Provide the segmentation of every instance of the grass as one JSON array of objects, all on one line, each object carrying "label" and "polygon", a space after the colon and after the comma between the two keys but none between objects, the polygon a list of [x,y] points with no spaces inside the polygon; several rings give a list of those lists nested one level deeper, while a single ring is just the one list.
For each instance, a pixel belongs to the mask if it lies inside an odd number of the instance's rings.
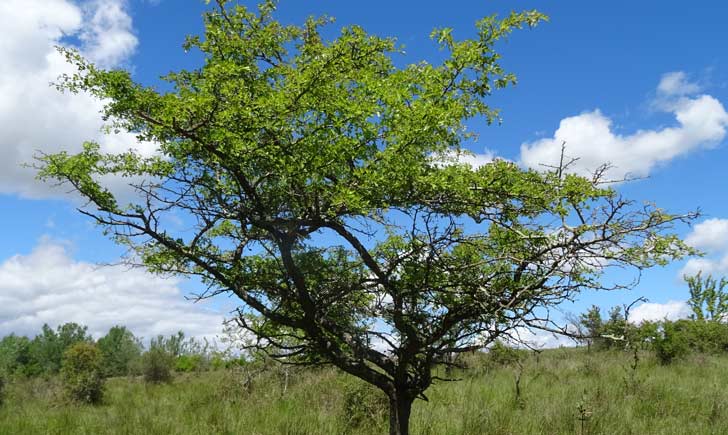
[{"label": "grass", "polygon": [[[515,398],[515,378],[520,369],[516,366],[497,366],[480,361],[469,371],[457,374],[462,381],[438,383],[428,390],[429,402],[417,401],[413,410],[411,431],[415,434],[511,434],[576,435],[617,434],[725,434],[728,429],[728,356],[699,356],[667,366],[658,365],[650,355],[643,355],[637,370],[631,374],[630,355],[617,352],[588,353],[583,349],[559,349],[528,357],[523,363],[520,399]],[[6,388],[7,399],[0,410],[0,434],[288,434],[380,434],[386,432],[386,421],[371,413],[356,427],[351,426],[351,409],[344,410],[345,396],[352,386],[361,387],[358,381],[331,369],[294,370],[287,380],[276,370],[256,378],[247,392],[239,373],[223,371],[177,376],[171,384],[149,385],[137,378],[116,378],[108,381],[104,403],[98,406],[75,405],[65,401],[55,380],[20,380],[12,382]]]}]

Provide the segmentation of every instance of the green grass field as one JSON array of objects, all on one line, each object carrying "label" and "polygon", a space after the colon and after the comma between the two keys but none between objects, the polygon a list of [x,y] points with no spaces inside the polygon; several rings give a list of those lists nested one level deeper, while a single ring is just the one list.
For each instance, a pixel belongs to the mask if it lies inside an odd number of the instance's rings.
[{"label": "green grass field", "polygon": [[[630,367],[630,354],[615,352],[588,352],[584,349],[560,349],[529,356],[524,362],[522,370],[515,366],[498,366],[479,362],[469,371],[455,374],[462,381],[437,383],[428,392],[429,402],[417,401],[413,410],[412,428],[413,434],[675,434],[728,434],[728,356],[698,356],[667,366],[658,365],[649,354],[643,354],[635,372]],[[104,403],[98,406],[75,405],[64,401],[56,380],[15,380],[6,386],[6,401],[0,410],[0,434],[385,434],[386,409],[377,406],[382,402],[375,391],[367,389],[357,381],[328,368],[290,370],[288,378],[279,368],[256,376],[246,389],[244,376],[240,372],[222,371],[178,375],[171,384],[148,385],[138,378],[115,378],[108,381]],[[516,378],[519,371],[521,396],[516,398]]]}]

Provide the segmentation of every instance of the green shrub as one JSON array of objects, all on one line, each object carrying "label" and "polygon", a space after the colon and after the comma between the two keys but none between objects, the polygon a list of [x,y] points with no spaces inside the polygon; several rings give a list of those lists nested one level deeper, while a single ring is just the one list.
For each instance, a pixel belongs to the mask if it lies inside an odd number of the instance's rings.
[{"label": "green shrub", "polygon": [[201,370],[203,361],[203,357],[200,355],[181,355],[176,358],[174,366],[175,370],[179,372],[190,372],[197,371]]},{"label": "green shrub", "polygon": [[487,354],[489,362],[497,366],[510,366],[514,365],[520,361],[525,357],[526,353],[524,350],[519,349],[509,346],[497,339],[489,349]]},{"label": "green shrub", "polygon": [[141,356],[141,368],[145,381],[152,383],[158,383],[169,382],[171,379],[171,373],[174,362],[174,356],[161,346],[153,346]]},{"label": "green shrub", "polygon": [[92,344],[84,342],[73,344],[65,353],[62,361],[61,376],[66,394],[73,400],[80,402],[93,404],[98,403],[102,400],[104,383],[102,368],[102,356],[100,351]]},{"label": "green shrub", "polygon": [[354,380],[346,384],[344,392],[343,406],[341,410],[341,417],[347,429],[351,430],[362,427],[365,425],[380,425],[385,421],[389,411],[389,400],[383,392],[374,386],[358,380]]},{"label": "green shrub", "polygon": [[216,352],[214,352],[210,360],[210,367],[214,370],[220,370],[226,368],[227,364],[227,360],[223,354]]},{"label": "green shrub", "polygon": [[718,354],[728,350],[728,325],[715,321],[689,320],[679,320],[674,322],[668,321],[663,322],[661,332],[654,341],[653,347],[659,361],[663,364],[668,364],[677,359],[683,358],[691,353]]}]

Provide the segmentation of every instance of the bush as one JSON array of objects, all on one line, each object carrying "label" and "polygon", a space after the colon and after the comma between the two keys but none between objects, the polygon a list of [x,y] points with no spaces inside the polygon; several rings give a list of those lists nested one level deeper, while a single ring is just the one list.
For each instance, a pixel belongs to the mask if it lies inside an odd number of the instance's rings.
[{"label": "bush", "polygon": [[389,411],[389,399],[382,391],[371,385],[358,380],[355,380],[345,386],[342,413],[341,415],[345,425],[349,429],[353,429],[361,427],[367,424],[378,425],[385,421]]},{"label": "bush", "polygon": [[62,361],[61,376],[66,393],[73,400],[84,403],[89,403],[93,404],[101,402],[103,395],[104,382],[102,368],[102,356],[100,351],[92,344],[84,342],[80,342],[70,347],[65,353]]},{"label": "bush", "polygon": [[141,368],[145,381],[152,383],[158,383],[169,382],[171,379],[171,373],[174,362],[174,356],[165,349],[160,346],[154,346],[153,344],[147,352],[142,355],[141,360]]},{"label": "bush", "polygon": [[174,365],[175,371],[182,372],[189,372],[198,371],[202,369],[203,363],[203,357],[200,355],[181,355],[177,357]]},{"label": "bush", "polygon": [[489,362],[497,366],[510,366],[514,365],[523,359],[526,355],[526,351],[509,346],[497,339],[489,349],[487,354]]},{"label": "bush", "polygon": [[710,321],[679,320],[674,322],[668,321],[663,322],[661,332],[654,341],[654,350],[659,361],[663,364],[668,364],[691,353],[717,354],[728,350],[728,325],[723,323]]}]

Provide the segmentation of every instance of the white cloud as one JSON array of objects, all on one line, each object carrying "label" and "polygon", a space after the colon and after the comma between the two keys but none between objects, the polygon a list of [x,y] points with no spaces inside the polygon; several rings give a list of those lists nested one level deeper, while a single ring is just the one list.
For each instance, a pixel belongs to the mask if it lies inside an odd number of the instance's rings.
[{"label": "white cloud", "polygon": [[662,98],[658,107],[674,115],[678,125],[654,130],[639,130],[631,134],[623,135],[613,131],[611,120],[597,109],[563,119],[552,137],[521,145],[521,163],[528,167],[540,168],[544,165],[558,165],[561,154],[562,144],[566,143],[566,157],[579,159],[571,168],[574,172],[584,175],[590,175],[603,164],[609,163],[614,167],[606,174],[609,178],[620,179],[626,176],[639,177],[648,175],[657,166],[696,149],[715,145],[725,138],[728,125],[728,114],[721,102],[709,95],[685,96],[697,90],[697,86],[687,82],[683,73],[670,73],[662,78],[658,91]]},{"label": "white cloud", "polygon": [[716,258],[692,258],[686,262],[686,263],[679,273],[680,277],[696,275],[697,273],[702,272],[703,276],[712,275],[725,275],[728,271],[728,255],[723,255],[722,257]]},{"label": "white cloud", "polygon": [[685,238],[685,242],[689,245],[705,252],[705,257],[689,259],[679,273],[681,277],[685,275],[694,275],[702,271],[703,275],[724,275],[728,274],[728,219],[712,218],[695,225],[692,230]]},{"label": "white cloud", "polygon": [[122,62],[132,55],[137,45],[137,38],[133,33],[131,17],[125,12],[126,0],[93,0],[86,4],[85,10],[87,18],[79,38],[84,42],[84,53],[102,67],[112,67]]},{"label": "white cloud", "polygon": [[74,322],[88,326],[91,333],[96,337],[103,335],[114,325],[125,325],[137,335],[149,338],[158,334],[172,334],[181,329],[188,335],[212,338],[222,331],[223,314],[211,309],[204,303],[194,303],[185,299],[178,286],[179,280],[152,275],[140,269],[133,269],[123,266],[101,266],[74,260],[62,244],[44,240],[30,254],[14,256],[0,263],[0,336],[14,332],[20,334],[35,335],[44,323],[54,326],[67,322]]},{"label": "white cloud", "polygon": [[663,74],[657,88],[657,93],[666,96],[681,96],[694,94],[700,91],[700,85],[688,81],[686,73],[681,71],[677,71]]},{"label": "white cloud", "polygon": [[694,226],[690,234],[685,238],[685,242],[689,245],[697,249],[713,251],[728,248],[728,219],[710,218]]},{"label": "white cloud", "polygon": [[57,45],[68,45],[67,40],[74,38],[81,41],[80,49],[86,57],[106,67],[114,67],[127,60],[137,46],[137,39],[132,32],[131,19],[126,11],[126,0],[90,0],[80,5],[71,0],[1,0],[0,5],[0,28],[4,29],[0,42],[0,96],[0,193],[17,194],[27,197],[45,197],[62,193],[65,189],[55,190],[35,180],[35,171],[22,167],[22,163],[33,163],[33,156],[38,152],[79,151],[83,142],[89,140],[99,142],[105,152],[117,152],[135,148],[147,156],[157,149],[152,143],[138,144],[132,134],[105,135],[100,132],[103,122],[99,113],[103,103],[86,94],[62,94],[49,84],[65,73],[72,73],[73,69],[55,49]]},{"label": "white cloud", "polygon": [[644,303],[633,308],[629,314],[629,321],[635,324],[639,324],[645,321],[675,320],[688,318],[691,313],[689,306],[685,301],[671,301],[664,303]]}]

